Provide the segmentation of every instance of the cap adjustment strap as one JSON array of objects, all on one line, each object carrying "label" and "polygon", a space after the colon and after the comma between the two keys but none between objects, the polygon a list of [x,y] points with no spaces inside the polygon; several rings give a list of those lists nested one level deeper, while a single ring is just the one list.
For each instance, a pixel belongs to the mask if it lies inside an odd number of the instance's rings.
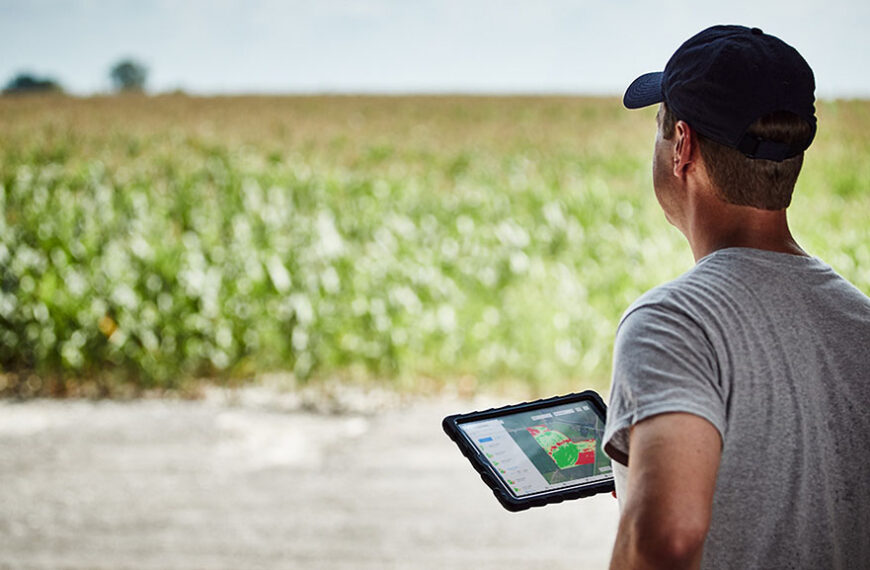
[{"label": "cap adjustment strap", "polygon": [[793,145],[787,143],[768,140],[746,133],[741,139],[736,146],[738,150],[749,158],[770,160],[779,162],[796,155],[805,150],[804,146],[799,144]]}]

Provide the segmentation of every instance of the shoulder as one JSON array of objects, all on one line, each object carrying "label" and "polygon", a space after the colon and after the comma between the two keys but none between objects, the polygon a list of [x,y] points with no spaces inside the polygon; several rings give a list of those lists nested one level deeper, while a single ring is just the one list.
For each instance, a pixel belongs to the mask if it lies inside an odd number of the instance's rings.
[{"label": "shoulder", "polygon": [[691,316],[693,305],[706,303],[717,287],[717,283],[721,283],[721,262],[711,257],[704,259],[691,269],[672,281],[662,284],[646,292],[636,299],[625,311],[620,319],[619,330],[630,320],[636,322],[644,317],[653,318],[657,315],[671,314],[676,317],[682,317],[692,320]]},{"label": "shoulder", "polygon": [[650,417],[671,412],[689,413],[707,420],[722,434],[725,428],[724,392],[721,385],[717,353],[709,337],[703,315],[699,309],[704,304],[698,297],[697,272],[693,270],[676,280],[651,290],[638,299],[625,313],[618,328],[614,346],[612,376],[607,425],[604,439],[608,455],[624,463],[629,453],[628,435],[630,427]]},{"label": "shoulder", "polygon": [[666,351],[671,357],[691,347],[691,352],[696,352],[699,345],[706,345],[706,331],[710,321],[716,318],[710,314],[710,308],[722,305],[716,290],[723,280],[715,274],[721,270],[712,258],[705,258],[694,267],[676,279],[658,286],[646,292],[627,308],[620,320],[617,330],[614,358],[618,361],[627,356],[632,359],[642,353],[661,348],[668,347]]},{"label": "shoulder", "polygon": [[714,252],[703,258],[691,269],[676,279],[652,289],[641,296],[625,311],[620,322],[620,328],[630,316],[638,312],[645,314],[667,312],[693,320],[702,327],[723,319],[729,326],[757,315],[765,309],[795,302],[813,291],[817,293],[824,289],[827,294],[850,294],[854,288],[828,265],[816,258],[745,248],[728,248]]}]

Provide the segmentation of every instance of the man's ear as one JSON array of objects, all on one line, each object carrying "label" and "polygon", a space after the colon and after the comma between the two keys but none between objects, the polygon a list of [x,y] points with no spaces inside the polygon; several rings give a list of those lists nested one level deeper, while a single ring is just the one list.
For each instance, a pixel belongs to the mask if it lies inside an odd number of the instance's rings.
[{"label": "man's ear", "polygon": [[679,120],[675,125],[673,164],[673,172],[676,177],[683,178],[688,167],[694,163],[697,144],[697,138],[695,132],[686,122]]}]

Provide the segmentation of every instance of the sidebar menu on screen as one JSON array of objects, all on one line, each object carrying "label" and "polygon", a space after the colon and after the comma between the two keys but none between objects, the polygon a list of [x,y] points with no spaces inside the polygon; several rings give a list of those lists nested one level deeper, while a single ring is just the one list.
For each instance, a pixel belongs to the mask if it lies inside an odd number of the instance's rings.
[{"label": "sidebar menu on screen", "polygon": [[518,496],[526,495],[544,490],[549,486],[547,482],[504,428],[501,420],[487,420],[462,425],[461,427],[511,490]]}]

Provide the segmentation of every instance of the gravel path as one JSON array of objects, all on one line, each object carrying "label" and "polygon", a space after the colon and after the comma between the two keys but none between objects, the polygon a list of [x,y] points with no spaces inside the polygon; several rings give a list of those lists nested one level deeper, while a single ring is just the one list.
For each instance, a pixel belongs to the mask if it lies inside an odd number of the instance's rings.
[{"label": "gravel path", "polygon": [[503,510],[439,426],[442,416],[505,402],[442,398],[389,407],[380,413],[325,414],[270,406],[262,394],[254,398],[210,397],[203,401],[0,401],[0,568],[122,569],[385,568],[603,568],[607,565],[617,522],[617,503],[608,494],[514,514]]}]

